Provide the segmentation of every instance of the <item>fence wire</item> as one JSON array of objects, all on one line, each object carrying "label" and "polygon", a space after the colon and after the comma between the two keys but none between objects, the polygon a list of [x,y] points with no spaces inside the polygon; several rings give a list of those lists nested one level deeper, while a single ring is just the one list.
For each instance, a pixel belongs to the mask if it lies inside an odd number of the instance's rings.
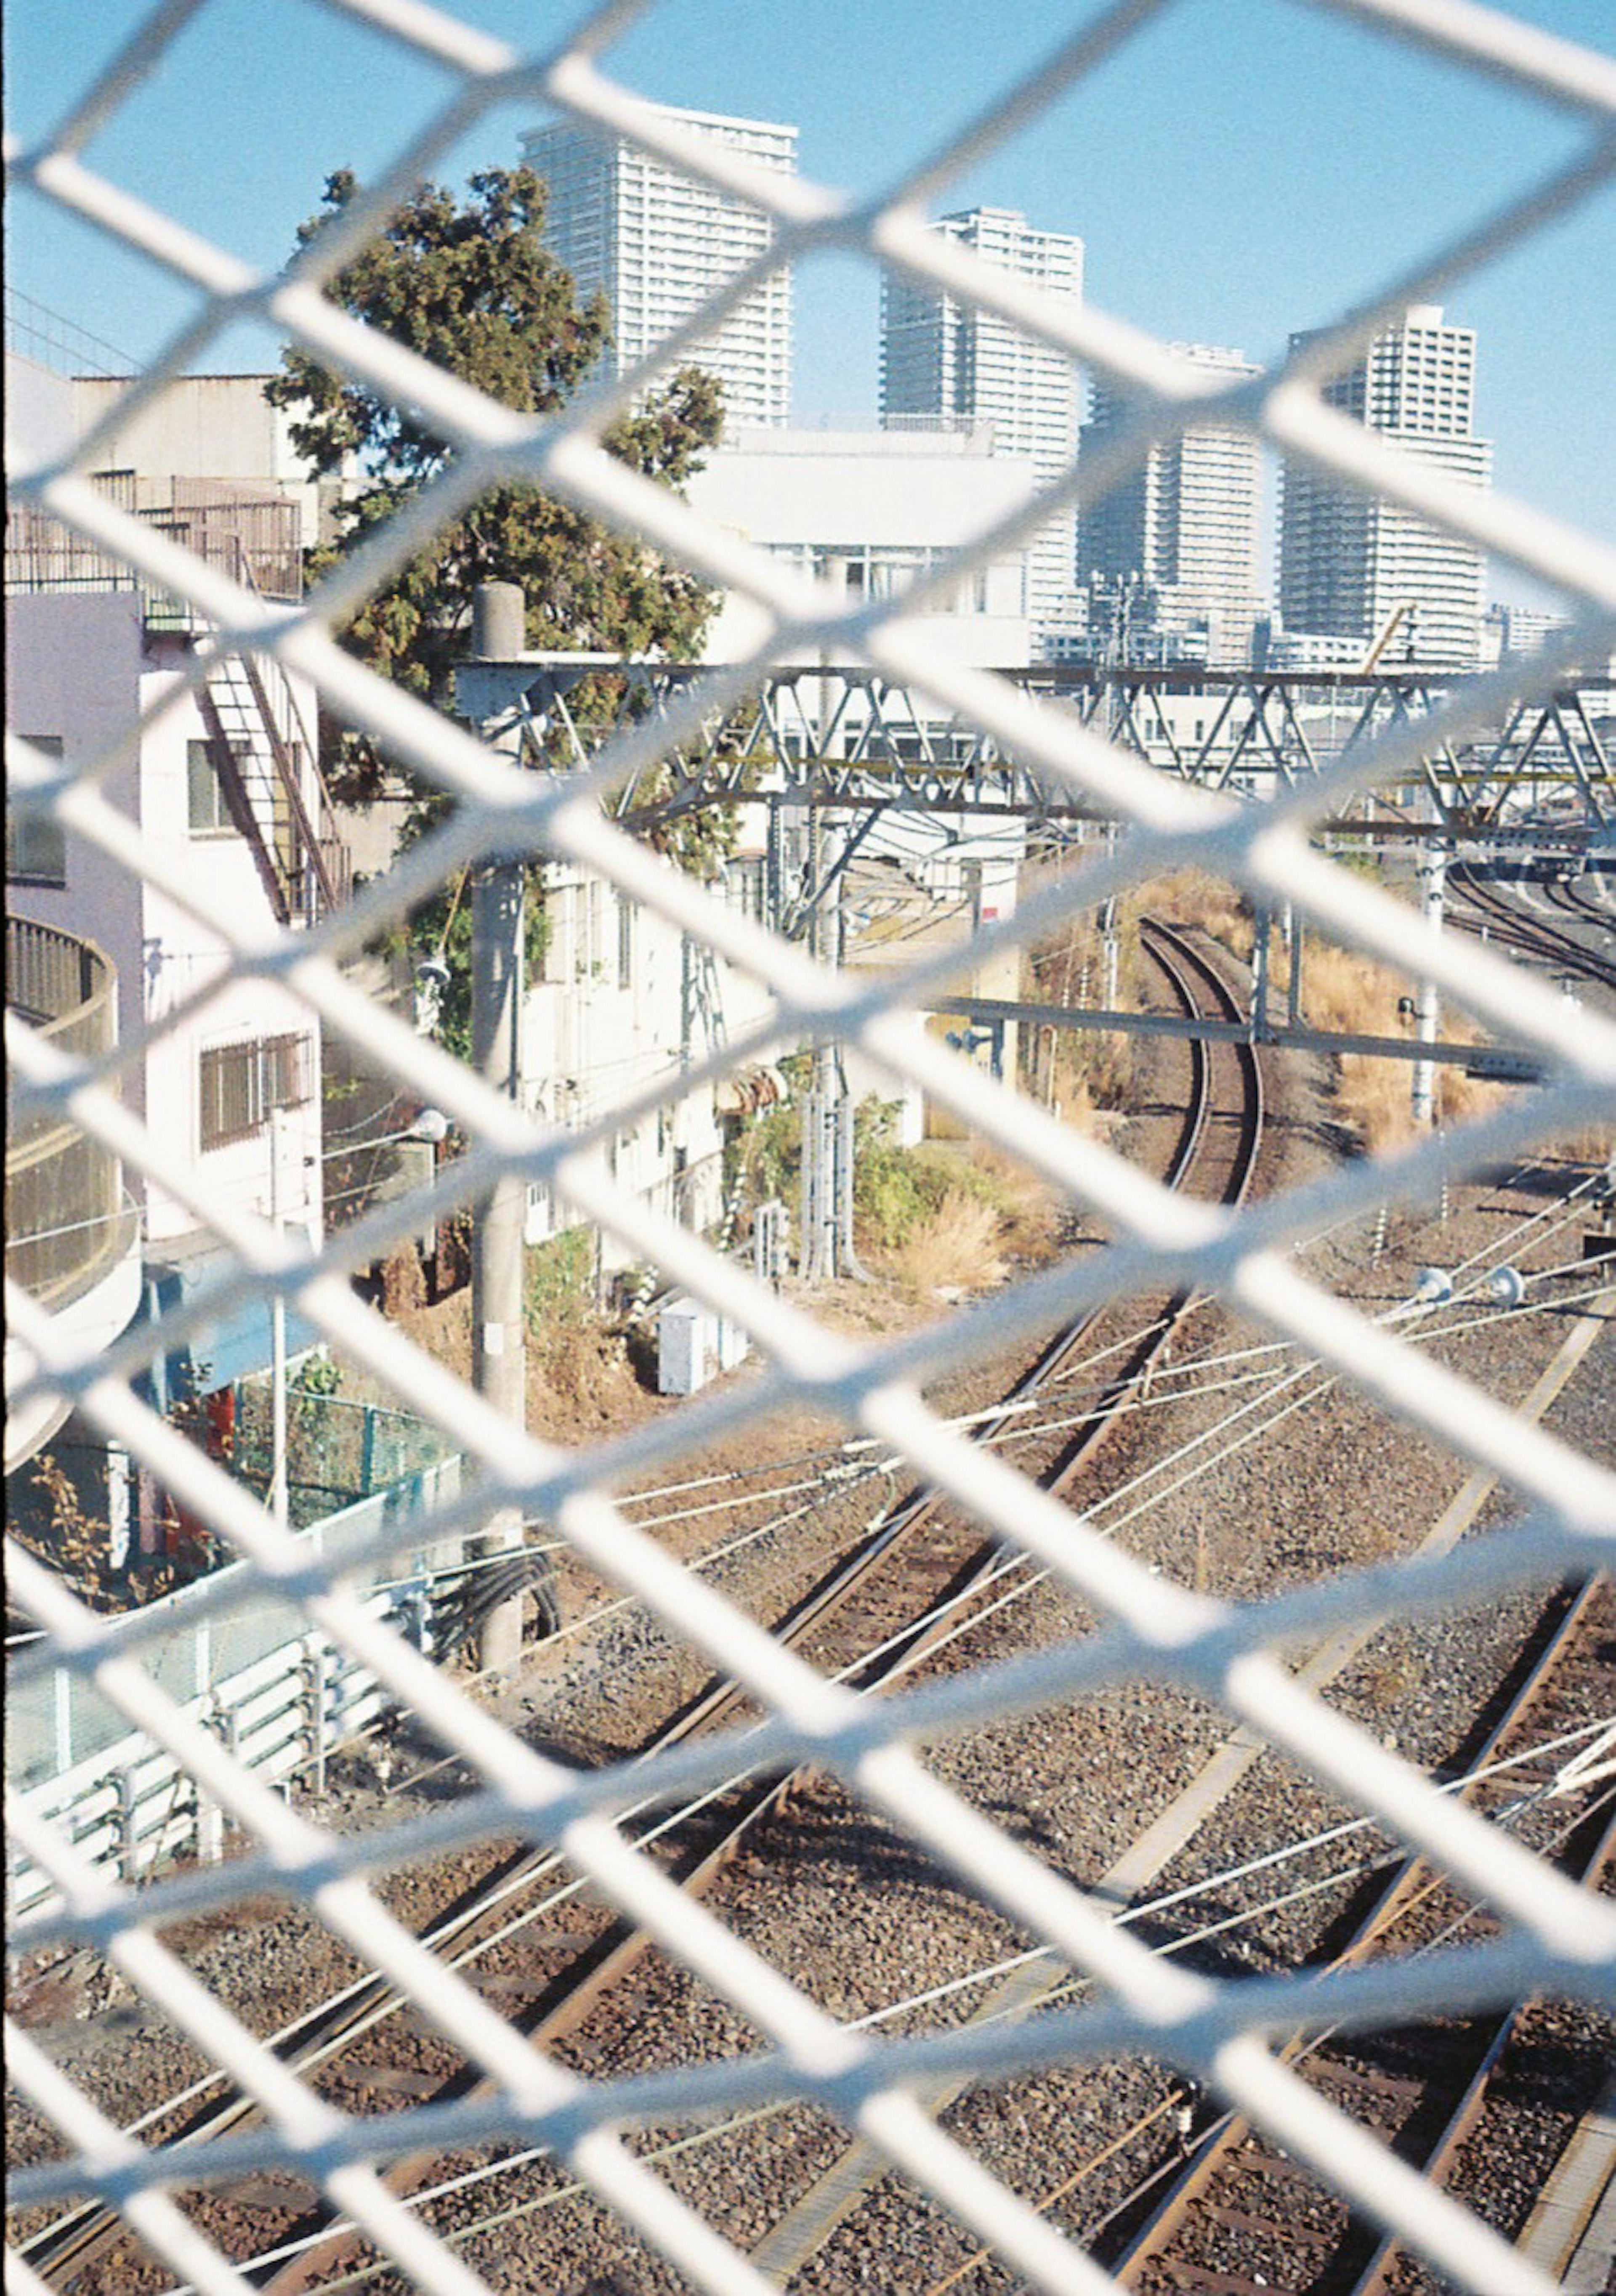
[{"label": "fence wire", "polygon": [[[592,1887],[697,1975],[761,2037],[756,2053],[593,2081],[528,2044],[387,1910],[370,1877],[396,1860],[404,1833],[343,1834],[275,1795],[160,1687],[136,1618],[114,1626],[23,1553],[11,1555],[12,1596],[43,1630],[12,1674],[24,1683],[52,1666],[94,1683],[102,1699],[168,1751],[242,1834],[245,1853],[136,1892],[95,1871],[22,1803],[12,1813],[25,1855],[53,1878],[55,1905],[29,1914],[12,1945],[91,1947],[262,2107],[261,2125],[185,2148],[144,2143],[116,2128],[22,2031],[11,2037],[11,2072],[60,2154],[19,2171],[19,2204],[97,2194],[180,2282],[239,2291],[246,2284],[171,2195],[255,2170],[291,2171],[424,2290],[485,2285],[380,2171],[392,2159],[507,2142],[544,2145],[693,2286],[735,2292],[767,2284],[717,2215],[681,2195],[636,2147],[647,2125],[797,2099],[855,2129],[1026,2281],[1047,2290],[1112,2285],[1046,2218],[998,2179],[919,2100],[949,2079],[1140,2054],[1169,2062],[1249,2113],[1366,2217],[1419,2248],[1454,2284],[1479,2291],[1535,2284],[1519,2256],[1459,2204],[1431,2191],[1279,2062],[1270,2042],[1304,2016],[1300,1980],[1227,1981],[1157,1959],[1111,1912],[944,1785],[916,1743],[1144,1675],[1194,1691],[1492,1906],[1501,1933],[1484,1946],[1312,1980],[1305,2021],[1398,2021],[1537,1993],[1616,2000],[1616,1916],[1308,1692],[1276,1653],[1331,1627],[1472,1603],[1607,1565],[1616,1535],[1612,1476],[1422,1352],[1407,1332],[1374,1324],[1301,1273],[1292,1248],[1330,1226],[1609,1118],[1616,1035],[1497,952],[1431,938],[1421,921],[1310,847],[1310,832],[1616,630],[1616,551],[1528,504],[1467,489],[1394,452],[1326,405],[1320,384],[1409,303],[1527,242],[1608,182],[1616,161],[1616,64],[1459,0],[1330,0],[1336,12],[1546,102],[1587,129],[1578,154],[1310,340],[1285,367],[1235,384],[1090,305],[1046,303],[1035,289],[928,231],[922,209],[1066,94],[1162,9],[1128,0],[1087,22],[875,200],[752,167],[648,108],[601,64],[619,29],[641,11],[619,0],[525,54],[414,0],[331,0],[337,12],[430,60],[452,84],[404,128],[393,163],[283,273],[261,271],[96,172],[80,157],[198,10],[157,8],[51,135],[8,156],[12,178],[196,290],[198,308],[115,407],[67,455],[11,474],[21,504],[190,605],[209,630],[184,681],[72,767],[12,742],[12,802],[143,879],[233,951],[230,977],[273,981],[422,1102],[442,1109],[472,1144],[426,1192],[381,1204],[316,1249],[240,1210],[120,1101],[119,1078],[217,987],[197,991],[109,1053],[75,1054],[7,1016],[15,1106],[66,1118],[185,1207],[229,1254],[230,1272],[92,1354],[8,1281],[7,1401],[69,1401],[247,1562],[265,1593],[294,1601],[482,1782],[437,1826],[439,1841],[515,1832],[555,1847]],[[394,202],[482,117],[515,101],[624,133],[693,177],[745,196],[775,218],[774,247],[658,348],[664,369],[708,334],[775,265],[849,250],[996,314],[1125,394],[1135,417],[1103,454],[902,594],[855,608],[612,459],[603,431],[653,379],[651,365],[593,382],[553,418],[522,417],[334,308],[322,291]],[[611,1136],[661,1097],[647,1086],[571,1129],[534,1119],[379,1003],[343,969],[358,952],[479,858],[524,849],[576,865],[751,976],[773,999],[765,1021],[677,1080],[682,1095],[750,1058],[817,1038],[855,1048],[1032,1169],[1113,1240],[1104,1252],[1013,1283],[935,1325],[856,1343],[619,1185]],[[1235,805],[1156,774],[1054,706],[962,664],[923,609],[1212,413],[1555,586],[1579,603],[1579,625],[1529,671],[1455,683],[1443,706],[1267,802]],[[1547,1081],[1442,1140],[1351,1165],[1234,1212],[1171,1196],[1121,1154],[1079,1136],[905,1018],[964,967],[1035,940],[1161,873],[1195,865],[1445,997],[1543,1060]],[[947,1369],[1093,1305],[1191,1283],[1296,1344],[1453,1457],[1505,1477],[1524,1513],[1444,1559],[1388,1564],[1241,1606],[1158,1577],[945,1422],[921,1389]],[[766,1718],[745,1735],[578,1774],[531,1750],[308,1551],[137,1389],[151,1361],[214,1319],[275,1293],[476,1467],[475,1486],[344,1565],[472,1528],[492,1505],[539,1518],[591,1568],[746,1688]],[[601,797],[794,660],[859,660],[988,733],[1052,788],[1120,824],[1114,845],[1045,885],[962,953],[926,951],[906,970],[839,972],[717,899],[606,817]],[[1081,1595],[1101,1631],[879,1702],[863,1701],[783,1647],[717,1585],[684,1569],[609,1494],[785,1406],[830,1409]],[[492,486],[531,481],[764,609],[770,634],[750,657],[562,776],[532,775],[372,673],[332,633],[430,537]],[[878,2040],[678,1890],[619,1823],[629,1809],[809,1761],[833,1775],[972,1890],[1099,1985],[1098,2005]],[[757,1375],[693,1398],[636,1433],[570,1448],[541,1441],[496,1414],[347,1279],[429,1223],[475,1201],[498,1175],[520,1173],[751,1337]],[[440,476],[297,603],[270,605],[98,489],[91,478],[117,428],[254,317],[392,400],[407,401],[455,449]],[[447,818],[389,872],[319,919],[267,941],[246,935],[203,869],[144,835],[103,786],[214,664],[231,653],[273,659],[455,804]],[[357,2118],[337,2110],[188,1966],[157,1926],[165,1915],[225,1909],[267,1882],[308,1909],[451,2039],[490,2086],[457,2103]]]}]

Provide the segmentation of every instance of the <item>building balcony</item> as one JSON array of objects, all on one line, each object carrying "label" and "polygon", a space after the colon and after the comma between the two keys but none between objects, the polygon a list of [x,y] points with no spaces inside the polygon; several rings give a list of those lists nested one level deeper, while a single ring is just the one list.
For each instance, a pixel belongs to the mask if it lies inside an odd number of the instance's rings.
[{"label": "building balcony", "polygon": [[[46,1111],[12,1119],[8,1107],[5,1149],[4,1263],[6,1275],[53,1316],[65,1337],[98,1347],[109,1344],[131,1319],[140,1298],[141,1259],[138,1214],[124,1191],[120,1160],[72,1121]],[[7,1007],[63,1052],[88,1058],[111,1048],[116,1038],[117,972],[106,956],[92,944],[54,928],[8,914],[6,921]],[[8,1411],[4,1462],[8,1473],[45,1443],[66,1418],[68,1406],[43,1398],[18,1413]],[[9,1341],[6,1348],[8,1391],[22,1356]]]},{"label": "building balcony", "polygon": [[[292,601],[302,595],[299,511],[294,501],[241,484],[201,479],[142,480],[127,471],[94,473],[94,484],[120,509],[168,536],[209,565],[268,599]],[[138,590],[148,627],[155,630],[193,632],[208,626],[190,603],[155,586],[121,557],[103,549],[62,521],[27,504],[12,505],[7,521],[4,580],[7,594],[43,592]]]}]

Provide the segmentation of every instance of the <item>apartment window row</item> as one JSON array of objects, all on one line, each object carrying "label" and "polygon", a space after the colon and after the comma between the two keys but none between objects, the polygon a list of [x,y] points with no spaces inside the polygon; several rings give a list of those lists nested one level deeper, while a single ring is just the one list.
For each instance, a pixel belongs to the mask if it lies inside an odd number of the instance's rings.
[{"label": "apartment window row", "polygon": [[254,1137],[267,1125],[272,1111],[306,1105],[313,1096],[312,1041],[307,1035],[288,1034],[256,1038],[204,1049],[200,1059],[200,1144],[203,1152]]},{"label": "apartment window row", "polygon": [[[58,822],[45,817],[13,815],[8,808],[6,824],[6,882],[62,889],[66,883],[65,833]],[[22,738],[35,750],[59,761],[63,754],[63,737],[54,735],[27,734]]]}]

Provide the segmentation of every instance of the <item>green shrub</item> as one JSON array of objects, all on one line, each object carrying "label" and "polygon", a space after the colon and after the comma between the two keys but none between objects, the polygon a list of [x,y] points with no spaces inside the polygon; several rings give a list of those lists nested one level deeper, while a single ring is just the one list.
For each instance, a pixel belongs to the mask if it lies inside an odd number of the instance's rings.
[{"label": "green shrub", "polygon": [[864,1242],[873,1250],[892,1251],[902,1249],[923,1224],[935,1218],[949,1196],[979,1202],[998,1216],[1009,1218],[1015,1208],[1005,1184],[973,1162],[934,1143],[903,1148],[893,1140],[899,1105],[871,1098],[861,1103],[856,1114],[854,1194],[855,1217]]},{"label": "green shrub", "polygon": [[581,1226],[565,1230],[528,1250],[524,1291],[526,1319],[529,1331],[541,1336],[559,1324],[575,1323],[595,1312],[594,1287],[595,1240],[593,1230]]}]

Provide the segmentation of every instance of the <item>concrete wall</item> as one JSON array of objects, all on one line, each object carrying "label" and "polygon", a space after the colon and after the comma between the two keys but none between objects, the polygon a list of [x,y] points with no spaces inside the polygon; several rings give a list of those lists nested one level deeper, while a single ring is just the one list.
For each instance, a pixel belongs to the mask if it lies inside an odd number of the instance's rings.
[{"label": "concrete wall", "polygon": [[9,348],[4,354],[4,381],[8,457],[18,467],[66,454],[77,431],[72,383],[66,378]]}]

